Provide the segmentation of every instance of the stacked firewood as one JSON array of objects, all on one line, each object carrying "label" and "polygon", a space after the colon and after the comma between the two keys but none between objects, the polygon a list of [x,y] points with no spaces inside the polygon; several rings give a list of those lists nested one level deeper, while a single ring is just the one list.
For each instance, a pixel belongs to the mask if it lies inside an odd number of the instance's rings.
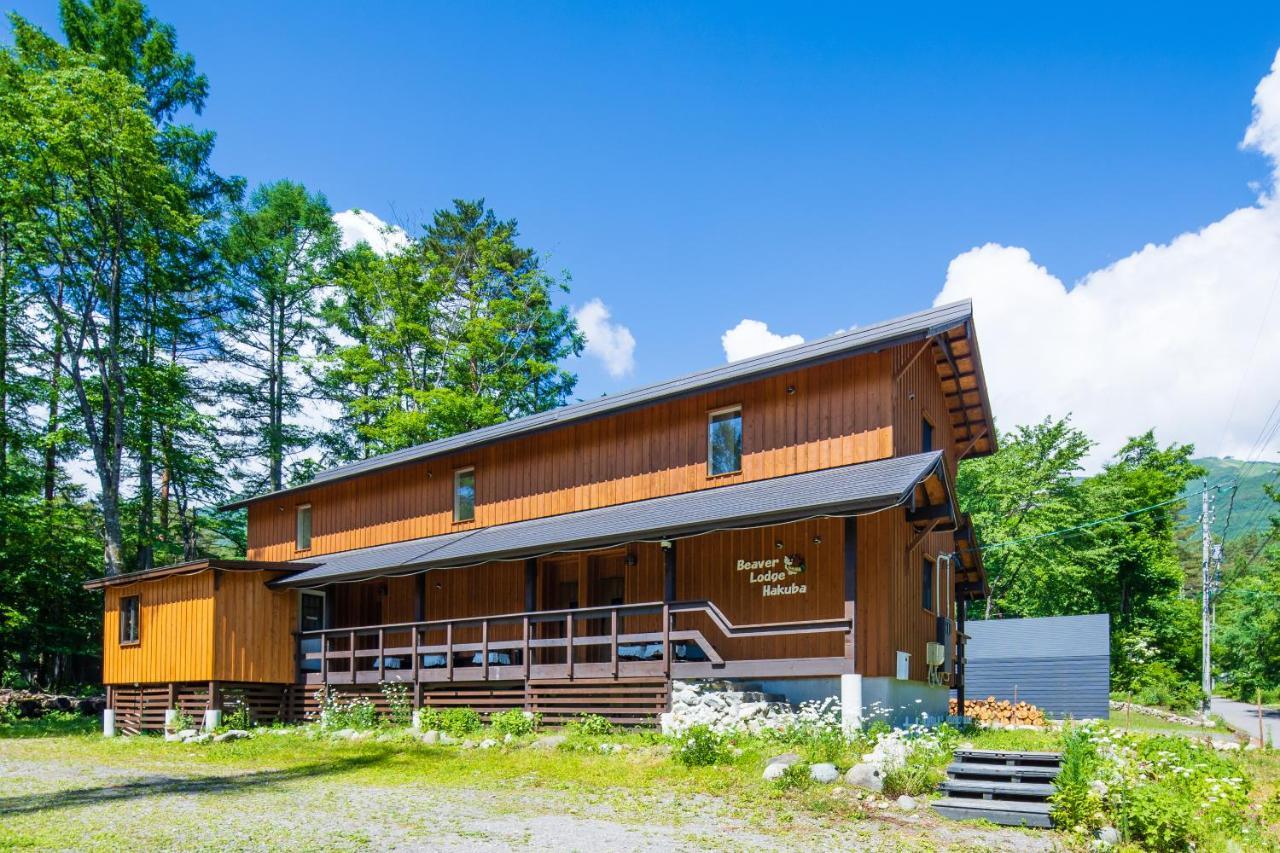
[{"label": "stacked firewood", "polygon": [[[1043,712],[1033,705],[1021,701],[1014,703],[1007,700],[997,700],[993,695],[981,700],[965,700],[965,715],[979,723],[1016,726],[1045,726],[1046,722]],[[950,701],[950,714],[957,714],[957,701],[953,697]]]}]

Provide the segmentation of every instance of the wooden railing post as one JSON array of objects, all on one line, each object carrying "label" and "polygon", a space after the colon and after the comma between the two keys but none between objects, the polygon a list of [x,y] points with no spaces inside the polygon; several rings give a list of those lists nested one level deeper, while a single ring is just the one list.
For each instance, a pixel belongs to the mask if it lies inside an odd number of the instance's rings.
[{"label": "wooden railing post", "polygon": [[378,633],[379,652],[378,661],[378,678],[379,682],[386,681],[386,675],[385,642],[385,628],[380,627]]},{"label": "wooden railing post", "polygon": [[671,673],[671,645],[670,641],[671,623],[671,615],[669,603],[664,603],[662,610],[662,652],[664,676],[669,677]]},{"label": "wooden railing post", "polygon": [[411,633],[412,674],[415,685],[415,707],[417,707],[417,698],[416,700],[417,686],[420,681],[420,657],[418,653],[420,630],[419,626],[414,626]]},{"label": "wooden railing post", "polygon": [[572,680],[574,671],[574,645],[573,641],[574,637],[573,614],[571,610],[566,616],[566,649],[567,677]]},{"label": "wooden railing post", "polygon": [[349,632],[349,645],[348,654],[350,663],[349,668],[351,683],[355,684],[357,680],[357,659],[355,654],[356,648],[356,632],[353,630]]},{"label": "wooden railing post", "polygon": [[328,685],[329,673],[328,659],[330,644],[330,639],[329,634],[325,633],[321,635],[321,681],[322,685]]},{"label": "wooden railing post", "polygon": [[527,681],[530,675],[530,620],[528,615],[524,615],[522,622],[523,630],[522,661],[524,678]]},{"label": "wooden railing post", "polygon": [[446,623],[446,654],[447,680],[451,682],[454,680],[453,639],[453,622]]},{"label": "wooden railing post", "polygon": [[488,646],[489,640],[489,619],[484,619],[481,624],[482,679],[487,681],[489,674],[489,650]]},{"label": "wooden railing post", "polygon": [[617,678],[619,673],[618,640],[618,610],[615,608],[611,610],[611,669],[612,677]]}]

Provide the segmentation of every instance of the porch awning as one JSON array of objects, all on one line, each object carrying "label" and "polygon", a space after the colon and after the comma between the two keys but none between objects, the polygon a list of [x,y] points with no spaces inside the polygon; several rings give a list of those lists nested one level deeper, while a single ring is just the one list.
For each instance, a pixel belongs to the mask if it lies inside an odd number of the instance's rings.
[{"label": "porch awning", "polygon": [[936,496],[945,495],[946,514],[955,520],[940,450],[675,495],[308,558],[313,568],[274,582],[278,586],[307,587],[371,577],[410,574],[433,568],[455,568],[487,562],[527,558],[556,552],[606,547],[637,541],[672,539],[722,528],[760,526],[820,516],[838,516],[899,505],[937,504]]}]

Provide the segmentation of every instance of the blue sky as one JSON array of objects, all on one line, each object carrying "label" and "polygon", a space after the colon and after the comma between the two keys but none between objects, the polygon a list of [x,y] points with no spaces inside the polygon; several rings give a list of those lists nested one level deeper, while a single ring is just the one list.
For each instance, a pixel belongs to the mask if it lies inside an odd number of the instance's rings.
[{"label": "blue sky", "polygon": [[[1134,7],[1072,5],[1060,13],[1015,4],[1004,8],[853,9],[851,4],[603,4],[151,3],[212,80],[212,95],[200,123],[218,130],[217,167],[255,182],[288,177],[325,192],[336,210],[358,207],[412,227],[455,196],[484,196],[500,215],[519,218],[525,240],[573,275],[573,305],[598,297],[636,339],[634,372],[615,378],[590,358],[578,365],[585,397],[723,362],[720,335],[746,317],[806,339],[929,306],[942,288],[951,259],[986,243],[1023,247],[1066,286],[1152,243],[1162,243],[1256,203],[1272,172],[1262,155],[1238,147],[1251,116],[1250,97],[1280,48],[1280,7],[1273,3]],[[10,2],[20,13],[54,29],[56,3]]]}]

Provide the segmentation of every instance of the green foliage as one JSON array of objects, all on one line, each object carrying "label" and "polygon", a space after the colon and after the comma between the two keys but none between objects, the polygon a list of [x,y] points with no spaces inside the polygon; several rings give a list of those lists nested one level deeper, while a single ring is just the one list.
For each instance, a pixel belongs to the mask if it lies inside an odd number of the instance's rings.
[{"label": "green foliage", "polygon": [[527,713],[520,709],[510,709],[491,714],[489,720],[490,725],[495,732],[500,735],[510,735],[517,737],[533,734],[537,730],[540,720],[540,715]]},{"label": "green foliage", "polygon": [[1236,548],[1228,550],[1229,557],[1218,601],[1214,655],[1216,663],[1225,673],[1228,689],[1239,698],[1252,702],[1258,691],[1271,695],[1280,694],[1280,490],[1268,485],[1267,494],[1270,501],[1269,532],[1263,537],[1253,535],[1242,538]]},{"label": "green foliage", "polygon": [[368,729],[377,727],[381,721],[375,706],[366,697],[357,697],[344,701],[340,693],[327,687],[321,687],[315,694],[319,706],[318,721],[323,728],[331,730],[354,729]]},{"label": "green foliage", "polygon": [[410,725],[412,721],[412,703],[408,688],[403,682],[382,682],[381,690],[388,704],[390,722],[395,726],[404,727]]},{"label": "green foliage", "polygon": [[581,735],[593,737],[604,737],[611,736],[615,731],[614,725],[605,717],[595,714],[580,714],[569,724],[575,731]]},{"label": "green foliage", "polygon": [[675,762],[687,767],[711,766],[725,763],[729,757],[729,751],[724,736],[705,725],[695,725],[679,737],[673,755]]},{"label": "green foliage", "polygon": [[814,784],[810,771],[810,764],[802,762],[796,762],[785,767],[781,775],[775,780],[775,784],[778,788],[786,790],[797,790],[809,788]]},{"label": "green foliage", "polygon": [[[233,710],[224,714],[220,728],[224,730],[236,729],[241,730],[247,730],[253,726],[253,718],[248,706],[239,703]],[[190,718],[188,717],[185,724],[178,726],[177,731],[191,726]]]},{"label": "green foliage", "polygon": [[1068,830],[1090,832],[1100,827],[1105,819],[1101,799],[1090,787],[1098,776],[1101,762],[1095,745],[1088,732],[1077,728],[1067,727],[1062,736],[1060,772],[1053,782],[1054,792],[1049,798],[1055,824]]},{"label": "green foliage", "polygon": [[428,708],[422,710],[422,729],[427,730],[439,730],[457,738],[480,731],[483,727],[482,717],[473,709],[465,707],[453,707],[451,708]]},{"label": "green foliage", "polygon": [[[1183,579],[1177,544],[1180,514],[1184,507],[1178,499],[1189,482],[1204,472],[1189,460],[1193,449],[1186,445],[1160,446],[1151,432],[1130,439],[1098,474],[1081,478],[1082,462],[1094,443],[1065,418],[1020,428],[1000,436],[1001,449],[994,456],[965,462],[960,468],[957,487],[962,508],[970,514],[985,546],[984,560],[993,590],[980,616],[1042,616],[1105,612],[1111,614],[1115,685],[1122,690],[1137,677],[1126,649],[1139,642],[1152,653],[1149,661],[1162,661],[1176,674],[1175,681],[1195,681],[1198,664],[1197,605],[1182,597]],[[1081,526],[1066,535],[1054,532]]]}]

